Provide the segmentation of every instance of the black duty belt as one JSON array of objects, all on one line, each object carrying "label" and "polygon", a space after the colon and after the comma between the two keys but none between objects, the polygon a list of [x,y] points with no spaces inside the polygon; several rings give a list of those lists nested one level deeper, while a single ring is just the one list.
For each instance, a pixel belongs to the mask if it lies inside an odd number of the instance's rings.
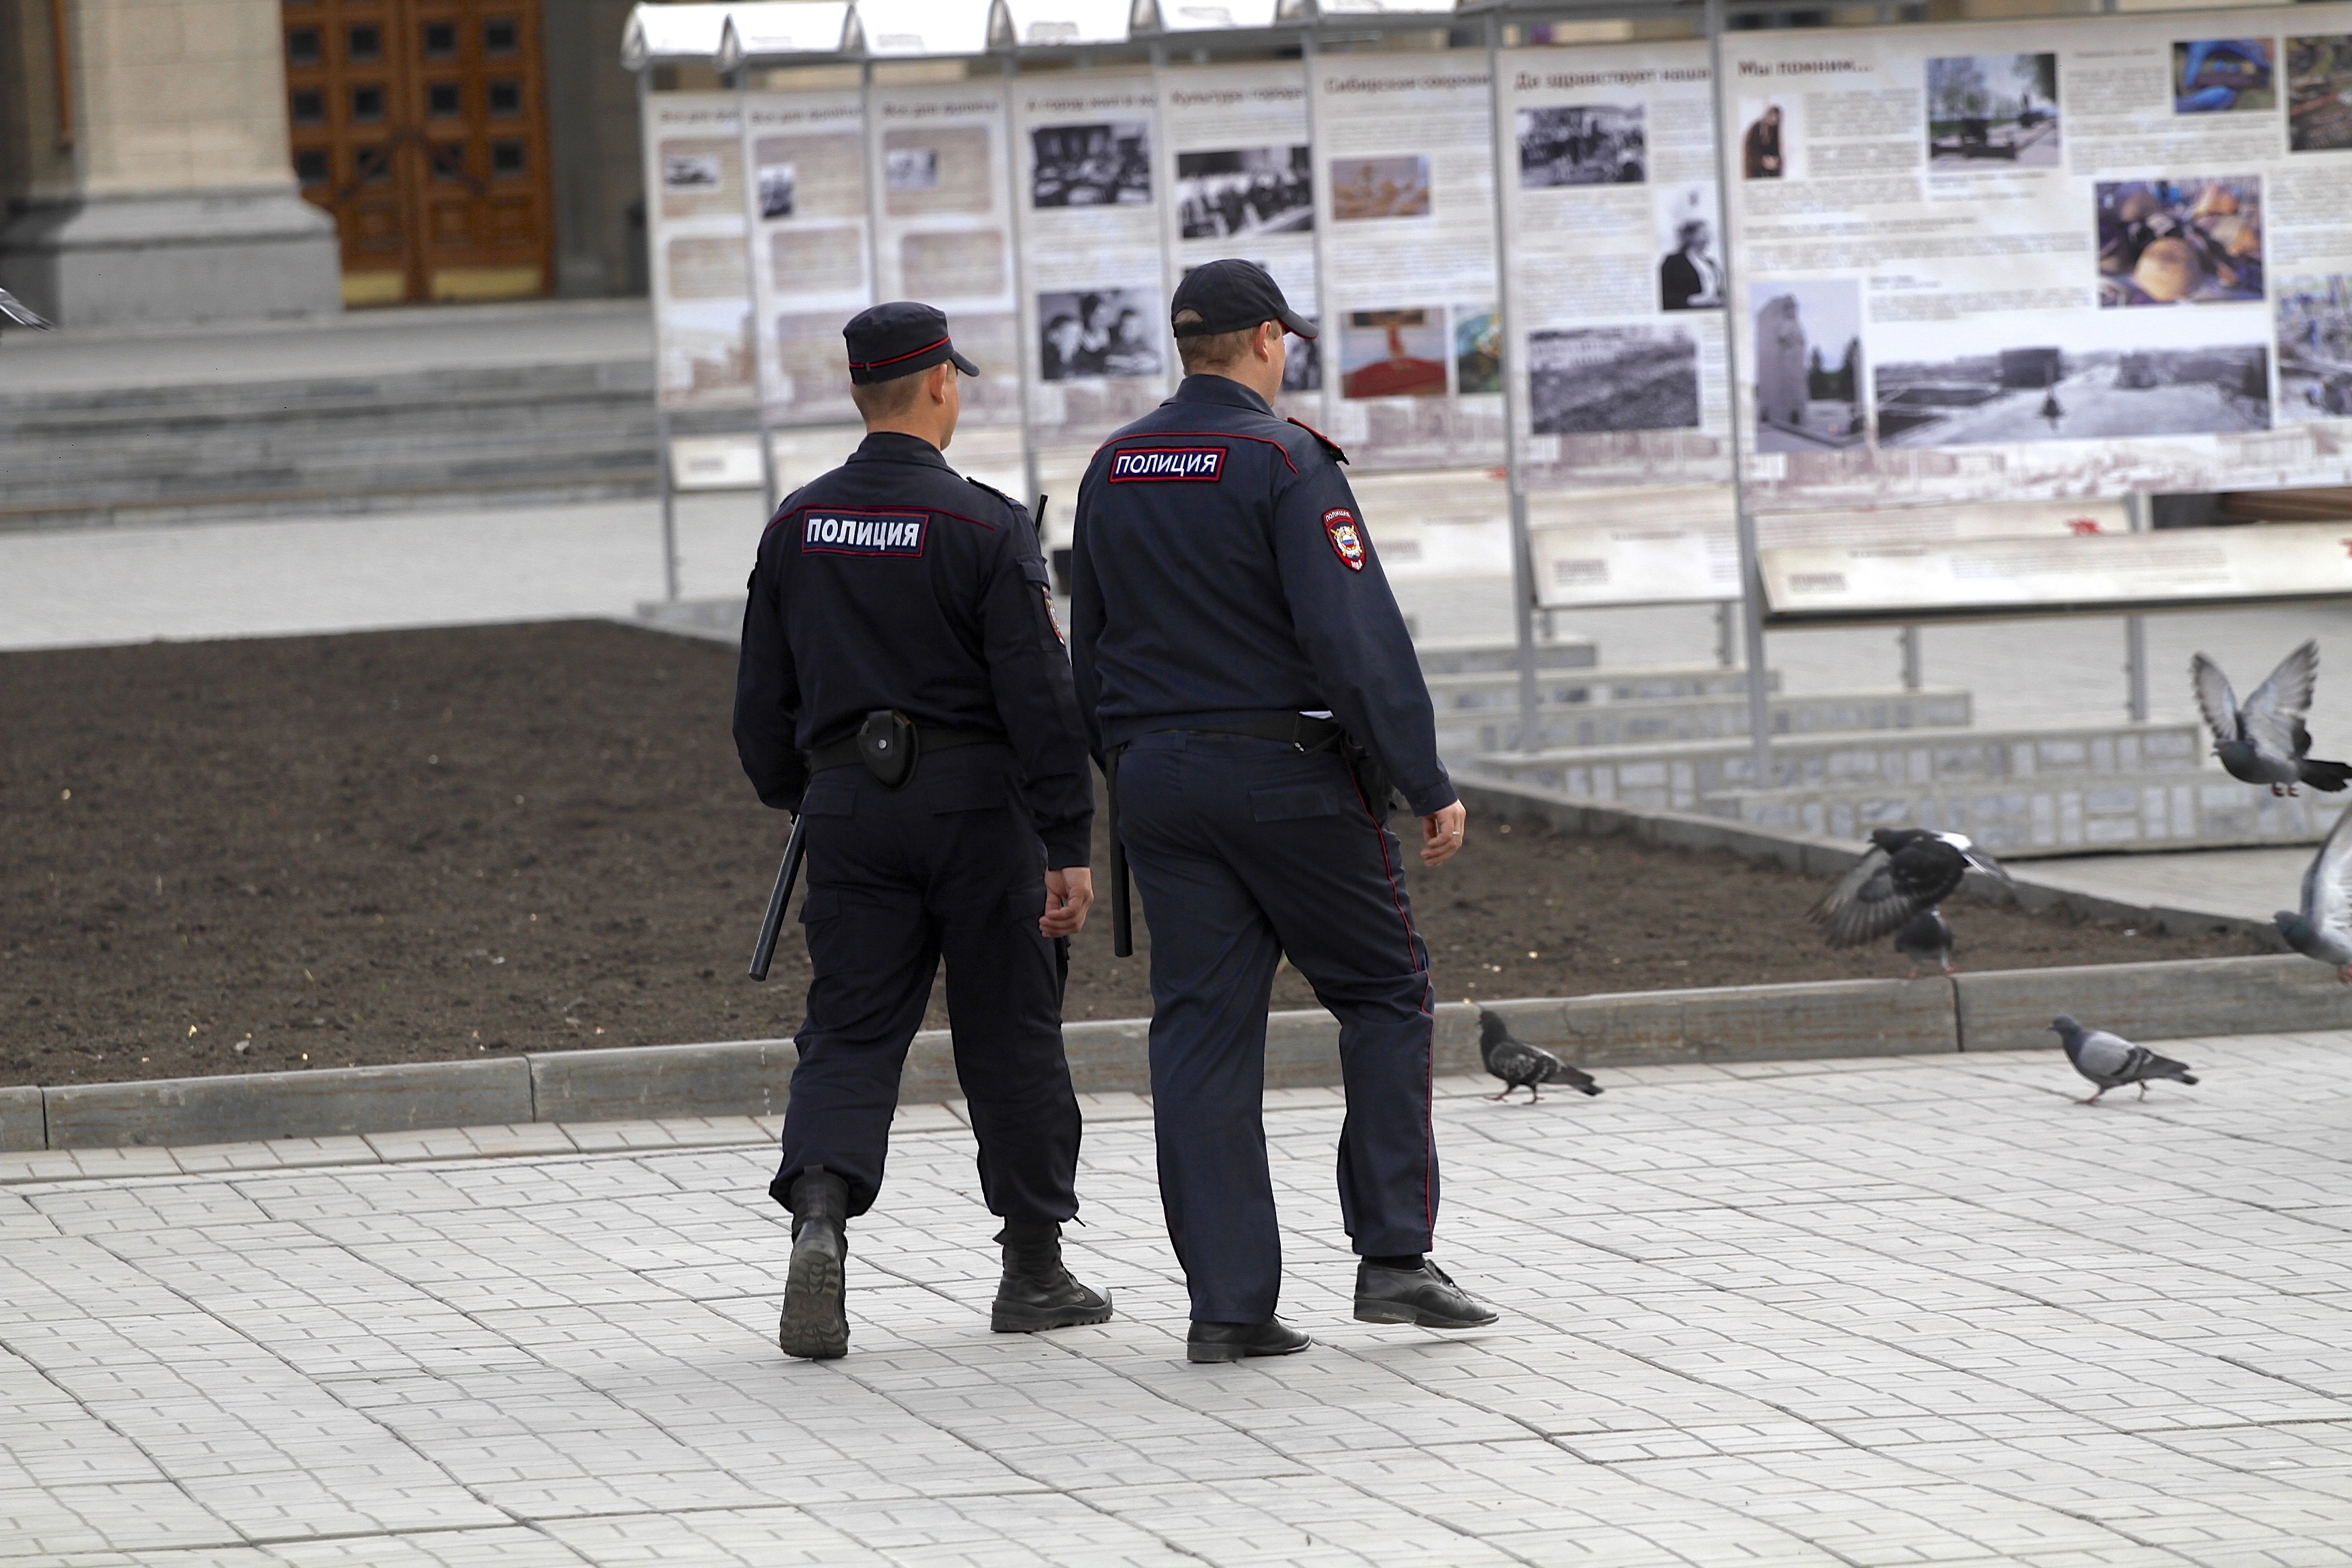
[{"label": "black duty belt", "polygon": [[[993,732],[931,726],[918,726],[919,755],[974,745],[1007,743],[1005,736]],[[810,753],[812,773],[863,763],[856,733],[817,747]]]},{"label": "black duty belt", "polygon": [[1303,713],[1270,714],[1263,718],[1236,720],[1214,724],[1184,726],[1186,732],[1194,734],[1234,735],[1275,741],[1291,744],[1302,752],[1318,752],[1341,745],[1346,733],[1343,726],[1335,720],[1316,718]]}]

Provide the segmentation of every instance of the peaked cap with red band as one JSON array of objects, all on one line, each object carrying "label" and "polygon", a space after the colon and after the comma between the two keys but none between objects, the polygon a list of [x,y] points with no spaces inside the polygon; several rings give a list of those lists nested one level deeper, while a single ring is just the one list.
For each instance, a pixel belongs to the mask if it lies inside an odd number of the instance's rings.
[{"label": "peaked cap with red band", "polygon": [[851,320],[844,330],[852,384],[869,384],[893,380],[951,361],[963,374],[977,376],[980,369],[954,348],[944,314],[935,307],[915,301],[895,301],[872,306]]}]

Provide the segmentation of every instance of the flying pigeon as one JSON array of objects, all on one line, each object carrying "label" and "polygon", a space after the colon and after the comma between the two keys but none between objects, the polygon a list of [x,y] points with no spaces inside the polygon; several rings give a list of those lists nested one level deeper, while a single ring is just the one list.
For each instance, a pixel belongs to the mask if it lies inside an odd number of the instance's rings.
[{"label": "flying pigeon", "polygon": [[2300,911],[2276,911],[2273,922],[2293,950],[2336,967],[2338,981],[2352,985],[2352,809],[2347,809],[2338,819],[2303,878]]},{"label": "flying pigeon", "polygon": [[1895,935],[1895,947],[1913,963],[1906,981],[1916,978],[1925,964],[1935,963],[1948,975],[1955,973],[1949,959],[1955,946],[1951,929],[1937,908],[1931,907],[1907,921]]},{"label": "flying pigeon", "polygon": [[1851,948],[1885,937],[1935,907],[1958,889],[1970,868],[2011,880],[1998,862],[1960,832],[1880,828],[1870,835],[1874,847],[1814,908],[1810,918],[1825,928],[1826,944],[1833,949]]},{"label": "flying pigeon", "polygon": [[1530,1089],[1530,1105],[1540,1100],[1538,1084],[1561,1082],[1591,1097],[1603,1092],[1591,1076],[1567,1064],[1552,1053],[1512,1037],[1503,1018],[1492,1010],[1480,1009],[1481,1058],[1489,1073],[1506,1083],[1505,1090],[1491,1099],[1502,1100],[1519,1086]]},{"label": "flying pigeon", "polygon": [[2190,669],[2196,698],[2215,740],[2215,753],[2228,773],[2245,783],[2269,785],[2273,795],[2295,794],[2298,783],[2329,793],[2344,790],[2352,779],[2352,764],[2309,758],[2311,740],[2305,721],[2317,675],[2318,651],[2315,640],[2307,641],[2285,657],[2241,707],[2229,682],[2219,667],[2200,652],[2192,658]]},{"label": "flying pigeon", "polygon": [[48,331],[53,325],[4,288],[0,288],[0,323]]},{"label": "flying pigeon", "polygon": [[2143,1100],[2150,1079],[2169,1079],[2192,1086],[2199,1081],[2184,1063],[2168,1058],[2106,1031],[2086,1030],[2069,1016],[2056,1016],[2050,1028],[2058,1034],[2071,1063],[2083,1077],[2099,1087],[2095,1093],[2077,1103],[2095,1104],[2108,1089],[2137,1083]]}]

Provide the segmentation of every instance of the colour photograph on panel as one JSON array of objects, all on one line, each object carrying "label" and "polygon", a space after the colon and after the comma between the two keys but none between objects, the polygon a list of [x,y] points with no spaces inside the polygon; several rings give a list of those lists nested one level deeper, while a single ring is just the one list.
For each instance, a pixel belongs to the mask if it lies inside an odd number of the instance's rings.
[{"label": "colour photograph on panel", "polygon": [[1444,310],[1435,307],[1350,311],[1346,315],[1340,341],[1341,395],[1349,399],[1444,396],[1448,389],[1448,348]]},{"label": "colour photograph on panel", "polygon": [[2288,116],[2289,147],[2294,153],[2341,151],[2352,147],[2352,35],[2288,37],[2285,49],[2289,99]]},{"label": "colour photograph on panel", "polygon": [[2273,43],[2266,37],[2179,41],[2172,45],[2173,105],[2177,114],[2269,111],[2276,107],[2277,100],[2273,78]]},{"label": "colour photograph on panel", "polygon": [[2337,275],[2280,278],[2275,283],[2276,342],[2279,389],[2278,423],[2352,417],[2352,277]]},{"label": "colour photograph on panel", "polygon": [[1177,153],[1175,193],[1181,238],[1190,240],[1311,231],[1314,218],[1310,148],[1298,144]]},{"label": "colour photograph on panel", "polygon": [[1335,159],[1331,165],[1333,217],[1338,222],[1429,216],[1432,205],[1430,161],[1425,155],[1410,154],[1369,158]]},{"label": "colour photograph on panel", "polygon": [[1037,296],[1041,344],[1040,374],[1043,381],[1055,382],[1099,377],[1120,379],[1158,376],[1164,367],[1162,346],[1166,330],[1158,324],[1160,303],[1156,289],[1105,289],[1044,292]]},{"label": "colour photograph on panel", "polygon": [[1150,203],[1151,196],[1150,126],[1145,121],[1112,121],[1091,123],[1036,127],[1031,132],[1034,161],[1032,181],[1032,205],[1038,209]]},{"label": "colour photograph on panel", "polygon": [[1503,390],[1501,322],[1494,306],[1456,306],[1452,314],[1456,393],[1461,395],[1498,394]]},{"label": "colour photograph on panel", "polygon": [[1516,118],[1520,184],[1525,188],[1642,183],[1646,179],[1647,157],[1643,107],[1638,104],[1521,108]]},{"label": "colour photograph on panel", "polygon": [[1631,326],[1542,330],[1528,334],[1530,428],[1537,435],[1567,435],[1698,427],[1701,420],[1696,340],[1683,326]]},{"label": "colour photograph on panel", "polygon": [[1928,156],[1931,168],[1945,171],[1978,165],[2054,168],[2062,163],[2057,56],[2045,53],[1931,58],[1927,63]]},{"label": "colour photograph on panel", "polygon": [[1862,403],[1864,382],[1859,283],[1852,279],[1812,279],[1783,282],[1760,280],[1752,285],[1757,447],[1764,452],[1811,452],[1855,446],[1864,441],[1868,433]]},{"label": "colour photograph on panel", "polygon": [[1790,175],[1789,162],[1794,135],[1790,104],[1778,100],[1743,102],[1740,118],[1743,128],[1740,135],[1739,151],[1742,176],[1748,180],[1778,180]]},{"label": "colour photograph on panel", "polygon": [[2099,302],[2103,308],[2256,301],[2264,298],[2263,212],[2259,176],[2244,175],[2101,183],[2096,185]]}]

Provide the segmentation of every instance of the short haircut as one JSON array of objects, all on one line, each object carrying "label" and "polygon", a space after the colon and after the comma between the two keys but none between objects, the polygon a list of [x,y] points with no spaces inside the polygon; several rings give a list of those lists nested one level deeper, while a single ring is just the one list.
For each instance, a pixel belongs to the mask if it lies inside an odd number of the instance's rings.
[{"label": "short haircut", "polygon": [[863,384],[852,384],[850,390],[852,401],[866,423],[901,418],[913,411],[929,374],[928,369],[885,381]]},{"label": "short haircut", "polygon": [[[1186,374],[1221,371],[1233,365],[1247,353],[1260,326],[1254,326],[1227,332],[1191,336],[1178,336],[1176,340],[1180,361]],[[1198,310],[1188,309],[1178,313],[1173,323],[1180,328],[1205,320]]]}]

